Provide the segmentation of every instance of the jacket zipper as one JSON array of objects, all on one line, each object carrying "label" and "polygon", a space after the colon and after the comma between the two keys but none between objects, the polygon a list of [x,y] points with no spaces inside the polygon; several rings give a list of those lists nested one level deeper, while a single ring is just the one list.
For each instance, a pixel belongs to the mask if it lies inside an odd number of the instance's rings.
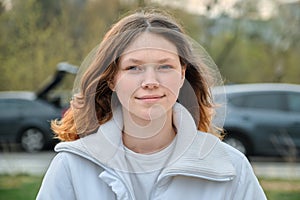
[{"label": "jacket zipper", "polygon": [[114,171],[109,169],[109,168],[104,167],[100,165],[100,167],[101,167],[106,171],[116,178],[117,179],[122,182],[123,185],[127,191],[127,192],[129,195],[131,200],[135,200],[135,198],[132,193],[129,189],[125,183]]},{"label": "jacket zipper", "polygon": [[168,173],[164,174],[161,178],[160,177],[154,186],[152,191],[151,192],[150,196],[150,200],[153,199],[153,196],[158,188],[159,184],[164,180],[168,178],[174,177],[180,175],[190,177],[194,177],[208,180],[221,182],[225,181],[229,181],[233,179],[232,177],[216,178],[209,177],[204,175],[203,176],[189,173],[181,172],[177,173],[173,172],[174,173]]},{"label": "jacket zipper", "polygon": [[190,173],[182,172],[174,172],[172,173],[167,173],[160,178],[159,179],[157,183],[158,183],[164,179],[168,177],[173,176],[181,175],[191,177],[199,178],[213,181],[218,181],[220,182],[225,181],[229,181],[233,179],[232,177],[224,177],[214,178],[209,176],[209,174],[207,175],[203,174],[205,175],[199,175]]}]

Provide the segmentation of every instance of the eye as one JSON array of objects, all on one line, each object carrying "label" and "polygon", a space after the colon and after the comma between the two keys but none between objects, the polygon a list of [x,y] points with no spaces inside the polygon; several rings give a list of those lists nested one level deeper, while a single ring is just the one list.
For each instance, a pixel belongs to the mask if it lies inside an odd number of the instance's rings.
[{"label": "eye", "polygon": [[161,70],[166,70],[174,68],[170,65],[161,65],[157,68]]},{"label": "eye", "polygon": [[126,67],[126,70],[132,71],[141,70],[139,66],[130,66]]}]

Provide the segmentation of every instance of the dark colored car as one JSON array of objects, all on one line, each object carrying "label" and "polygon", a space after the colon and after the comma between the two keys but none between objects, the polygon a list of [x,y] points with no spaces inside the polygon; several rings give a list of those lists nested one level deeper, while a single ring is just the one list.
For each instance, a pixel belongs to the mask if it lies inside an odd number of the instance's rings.
[{"label": "dark colored car", "polygon": [[227,108],[224,126],[227,136],[225,137],[225,141],[247,155],[280,156],[286,157],[287,156],[299,156],[300,144],[300,85],[288,84],[239,84],[235,85],[229,85],[225,86],[225,91],[227,99]]},{"label": "dark colored car", "polygon": [[9,145],[16,144],[20,144],[23,149],[29,152],[39,151],[43,149],[48,147],[53,144],[53,134],[51,130],[49,121],[52,119],[59,118],[61,117],[61,109],[60,109],[49,103],[36,97],[34,93],[26,92],[0,92],[0,138],[1,142]]},{"label": "dark colored car", "polygon": [[57,68],[56,72],[50,81],[41,89],[37,92],[0,92],[0,143],[2,148],[13,146],[17,148],[21,145],[22,148],[28,152],[40,151],[53,146],[58,141],[53,138],[54,134],[50,128],[50,121],[61,117],[66,105],[61,104],[60,97],[50,98],[48,94],[57,86],[60,84],[66,74],[76,74],[78,68],[67,63],[60,63]]}]

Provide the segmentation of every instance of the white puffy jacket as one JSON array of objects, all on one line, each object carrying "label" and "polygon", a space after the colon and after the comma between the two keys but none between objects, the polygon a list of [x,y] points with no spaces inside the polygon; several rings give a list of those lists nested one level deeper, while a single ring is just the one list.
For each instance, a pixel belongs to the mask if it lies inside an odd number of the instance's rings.
[{"label": "white puffy jacket", "polygon": [[[192,118],[188,111],[181,104],[176,104],[173,109],[174,113],[174,123],[177,128],[177,140],[170,164],[163,168],[152,190],[149,199],[162,200],[168,199],[173,200],[209,200],[261,200],[266,199],[265,195],[246,157],[238,151],[221,141],[213,135],[197,131]],[[120,150],[122,121],[121,112],[115,112],[112,120],[100,126],[97,132],[72,142],[64,142],[57,145],[55,149],[58,153],[52,162],[45,176],[37,197],[38,200],[70,200],[74,199],[81,200],[104,200],[108,199],[129,200],[135,200],[134,193],[130,183],[126,178],[126,168],[124,164],[124,152]]]}]

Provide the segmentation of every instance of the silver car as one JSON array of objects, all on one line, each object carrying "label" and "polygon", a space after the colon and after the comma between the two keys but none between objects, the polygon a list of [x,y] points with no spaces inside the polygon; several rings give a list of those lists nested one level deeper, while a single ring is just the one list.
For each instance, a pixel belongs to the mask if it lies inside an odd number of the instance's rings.
[{"label": "silver car", "polygon": [[300,85],[292,84],[275,84],[247,84],[225,85],[225,92],[227,99],[226,115],[224,125],[226,133],[225,142],[233,146],[248,156],[252,155],[269,156],[285,156],[292,157],[299,156],[300,144]]}]

